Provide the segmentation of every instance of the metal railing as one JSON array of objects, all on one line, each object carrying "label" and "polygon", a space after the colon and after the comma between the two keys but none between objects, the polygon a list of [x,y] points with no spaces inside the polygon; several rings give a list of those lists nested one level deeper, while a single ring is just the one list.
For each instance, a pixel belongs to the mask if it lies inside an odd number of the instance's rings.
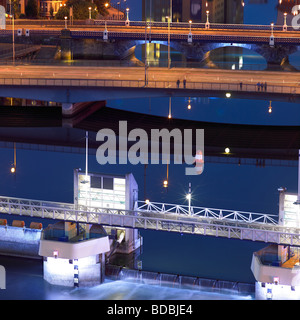
[{"label": "metal railing", "polygon": [[[300,228],[285,227],[262,221],[248,222],[243,219],[244,213],[240,212],[239,219],[229,216],[226,218],[221,219],[214,216],[202,216],[198,215],[190,216],[184,214],[174,213],[173,214],[159,213],[154,211],[138,210],[124,210],[109,208],[76,207],[72,204],[46,202],[35,200],[30,200],[7,197],[0,197],[0,213],[41,218],[70,221],[120,227],[156,230],[212,236],[273,243],[287,245],[300,246]],[[266,216],[262,214],[263,219]]]},{"label": "metal railing", "polygon": [[59,86],[74,87],[99,87],[122,88],[145,88],[166,89],[208,91],[220,91],[229,92],[233,91],[238,92],[253,92],[285,94],[300,94],[300,87],[293,85],[274,85],[268,84],[267,89],[261,89],[257,84],[247,83],[242,84],[233,82],[231,83],[209,82],[194,82],[188,81],[184,87],[182,84],[178,87],[176,78],[172,81],[150,80],[146,82],[143,80],[121,80],[99,79],[90,79],[94,74],[86,73],[87,79],[69,79],[55,78],[55,73],[53,73],[53,78],[21,78],[21,72],[20,74],[20,78],[0,78],[0,86],[38,86],[55,87]]},{"label": "metal railing", "polygon": [[[210,29],[227,29],[250,30],[267,30],[271,31],[271,25],[240,24],[213,23],[210,23]],[[98,20],[90,19],[92,20],[85,19],[87,20],[73,20],[72,25],[76,26],[87,27],[104,26],[106,22],[107,26],[114,26],[123,27],[125,24],[124,20],[116,20],[106,19]],[[58,26],[65,27],[65,20],[50,20],[42,19],[38,20],[18,19],[14,19],[15,27],[25,25],[35,25],[43,27],[48,26]],[[189,29],[190,25],[189,22],[171,22],[169,27],[176,29],[180,29],[185,28]],[[150,21],[146,21],[146,26],[150,26],[154,28],[168,28],[168,22],[160,22],[152,21],[150,25]],[[137,27],[145,27],[145,21],[136,21],[130,20],[130,26]],[[205,23],[192,23],[191,26],[192,29],[205,29]],[[282,25],[274,25],[274,31],[282,31],[283,27]],[[288,26],[287,29],[289,31],[297,31],[292,26]],[[8,18],[5,25],[11,25],[12,21]]]},{"label": "metal railing", "polygon": [[179,214],[193,217],[196,216],[206,218],[212,218],[220,220],[236,221],[240,221],[248,223],[267,223],[277,225],[278,223],[277,219],[278,217],[277,215],[249,212],[240,211],[234,210],[220,209],[200,207],[183,205],[163,203],[154,202],[136,201],[134,211],[139,211],[163,214],[169,215],[170,214]]}]

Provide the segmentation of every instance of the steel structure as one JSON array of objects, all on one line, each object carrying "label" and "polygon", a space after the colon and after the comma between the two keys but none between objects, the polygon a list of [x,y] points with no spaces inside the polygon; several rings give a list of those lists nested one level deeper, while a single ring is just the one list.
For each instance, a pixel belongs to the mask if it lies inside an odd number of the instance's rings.
[{"label": "steel structure", "polygon": [[211,236],[270,243],[274,243],[284,245],[300,246],[300,228],[294,228],[281,226],[277,224],[274,215],[215,209],[191,207],[192,215],[187,211],[185,206],[151,203],[145,203],[136,202],[134,210],[124,210],[108,208],[97,208],[80,206],[76,207],[74,204],[34,200],[6,197],[0,197],[0,213],[41,218],[70,221],[82,223],[100,224],[108,226],[158,230],[199,235]]}]

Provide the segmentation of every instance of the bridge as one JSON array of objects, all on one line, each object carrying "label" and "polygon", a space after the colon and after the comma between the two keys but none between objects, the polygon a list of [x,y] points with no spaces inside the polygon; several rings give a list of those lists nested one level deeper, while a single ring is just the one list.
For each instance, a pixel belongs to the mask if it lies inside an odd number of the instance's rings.
[{"label": "bridge", "polygon": [[[283,26],[276,26],[271,30],[271,26],[211,24],[207,29],[205,24],[191,23],[150,23],[131,21],[126,26],[124,21],[117,21],[93,20],[87,25],[80,24],[70,25],[66,29],[58,30],[63,27],[60,22],[35,22],[31,23],[18,21],[16,25],[15,36],[15,41],[33,43],[42,41],[46,38],[52,38],[59,39],[62,50],[62,56],[66,58],[71,56],[75,57],[81,55],[85,52],[89,55],[106,52],[107,56],[112,54],[117,58],[123,57],[134,50],[135,46],[147,42],[158,43],[167,45],[184,54],[186,58],[200,61],[204,59],[208,52],[217,48],[231,46],[240,47],[255,51],[266,59],[267,63],[279,65],[288,60],[289,55],[300,49],[299,31],[295,31],[291,26],[287,27],[287,31],[283,31]],[[11,38],[12,30],[0,30],[0,36],[4,42]],[[93,49],[86,43],[85,39],[97,39],[98,41]]]},{"label": "bridge", "polygon": [[270,214],[247,212],[232,210],[215,209],[207,208],[150,202],[136,202],[133,210],[116,209],[108,208],[97,208],[81,206],[75,207],[74,204],[6,197],[0,196],[0,213],[3,214],[24,216],[68,221],[73,222],[95,224],[101,224],[107,226],[175,232],[185,234],[189,234],[229,238],[236,239],[296,246],[300,246],[300,229],[298,228],[280,226],[277,222],[278,216]]},{"label": "bridge", "polygon": [[[297,73],[289,72],[283,72],[223,70],[191,69],[180,68],[176,69],[156,68],[145,69],[140,67],[125,67],[121,68],[113,67],[33,66],[21,66],[4,66],[0,72],[0,96],[58,102],[62,103],[64,115],[69,116],[74,113],[74,103],[81,102],[106,100],[118,98],[165,97],[179,96],[183,97],[196,96],[212,96],[216,94],[223,97],[228,93],[233,97],[257,98],[269,100],[272,93],[272,100],[282,99],[295,102],[299,101],[300,88]],[[268,83],[267,88],[262,89],[257,86],[258,82]],[[185,79],[187,84],[182,84]]]}]

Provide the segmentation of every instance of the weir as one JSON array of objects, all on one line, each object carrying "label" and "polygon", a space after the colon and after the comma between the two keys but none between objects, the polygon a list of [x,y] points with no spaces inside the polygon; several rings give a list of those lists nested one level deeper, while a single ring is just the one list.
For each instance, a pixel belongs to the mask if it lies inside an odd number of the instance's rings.
[{"label": "weir", "polygon": [[248,283],[236,282],[221,280],[212,279],[174,274],[155,272],[141,270],[137,270],[110,265],[106,265],[106,278],[114,280],[120,280],[153,285],[160,286],[166,286],[183,289],[204,290],[209,290],[218,291],[229,290],[237,292],[241,294],[254,294],[255,290],[255,285]]}]

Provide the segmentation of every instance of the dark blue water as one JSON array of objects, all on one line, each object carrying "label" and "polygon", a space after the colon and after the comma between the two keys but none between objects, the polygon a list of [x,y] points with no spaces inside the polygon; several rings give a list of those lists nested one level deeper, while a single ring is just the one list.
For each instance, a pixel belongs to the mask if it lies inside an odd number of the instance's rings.
[{"label": "dark blue water", "polygon": [[[147,169],[146,184],[146,196],[152,201],[185,204],[185,197],[190,181],[192,185],[192,204],[199,206],[278,214],[278,187],[285,186],[291,192],[297,192],[297,167],[259,167],[248,165],[218,164],[206,163],[204,173],[199,176],[185,176],[183,165],[169,165],[169,187],[167,192],[161,185],[166,176],[166,165],[149,165]],[[250,269],[252,254],[267,244],[247,241],[141,230],[144,241],[143,253],[139,258],[142,262],[143,270],[155,271],[243,282],[255,282]],[[17,176],[12,176],[9,171],[13,158],[13,149],[1,149],[0,186],[0,194],[8,196],[68,202],[73,202],[73,168],[85,168],[85,155],[23,150],[17,150]],[[104,286],[91,289],[72,289],[49,286],[42,278],[42,262],[16,258],[0,257],[0,264],[7,268],[7,289],[0,292],[0,298],[17,299],[157,299],[157,291],[142,284],[136,285],[121,282],[115,283],[108,282]],[[205,121],[253,124],[284,125],[300,125],[300,112],[297,104],[272,101],[273,111],[271,115],[267,112],[270,101],[205,98],[192,98],[192,110],[187,110],[187,98],[172,98],[172,117]],[[169,99],[136,99],[126,100],[121,99],[108,101],[108,106],[128,110],[165,116],[168,114]],[[120,174],[132,172],[139,185],[139,198],[144,200],[144,165],[112,165],[100,166],[97,162],[95,156],[89,156],[89,171],[94,172]],[[253,23],[268,24],[274,20],[277,14],[272,2],[261,5],[250,5],[246,0],[245,23]],[[220,296],[208,294],[202,295],[194,292],[160,289],[161,299],[185,298],[190,299],[236,299],[235,295]],[[140,10],[141,2],[136,0],[127,0],[129,7]],[[259,57],[253,58],[249,53],[244,55],[245,61],[252,58],[251,63],[260,63]],[[298,64],[299,55],[291,57],[291,62]],[[139,21],[140,16],[131,9],[130,14]],[[44,227],[48,225],[49,221],[43,221]],[[9,217],[10,222],[15,217]]]}]

